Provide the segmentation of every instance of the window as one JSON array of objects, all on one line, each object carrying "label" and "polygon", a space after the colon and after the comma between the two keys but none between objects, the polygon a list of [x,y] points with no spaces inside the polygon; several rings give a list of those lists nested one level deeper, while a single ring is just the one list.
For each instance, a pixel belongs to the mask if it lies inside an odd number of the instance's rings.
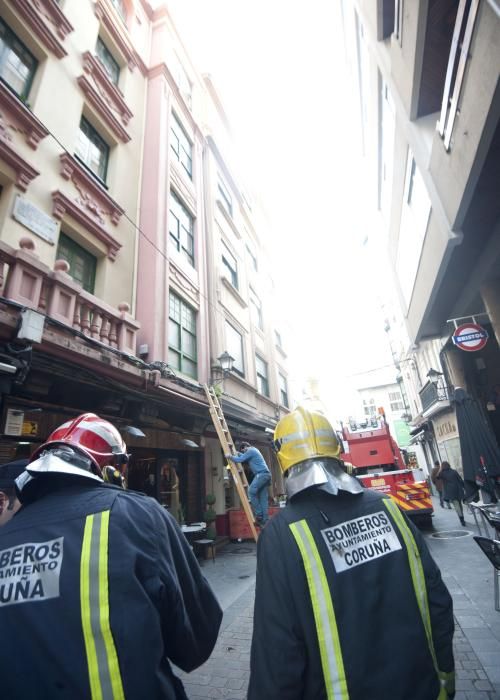
[{"label": "window", "polygon": [[66,260],[70,267],[69,272],[70,276],[77,282],[82,285],[83,289],[90,293],[94,294],[95,279],[97,262],[96,258],[75,242],[65,234],[61,232],[59,239],[56,258]]},{"label": "window", "polygon": [[234,371],[244,377],[244,363],[243,340],[242,335],[230,324],[227,321],[225,325],[226,331],[226,344],[229,354],[234,357],[233,370]]},{"label": "window", "polygon": [[177,370],[195,379],[197,378],[197,350],[196,327],[196,311],[175,294],[171,291],[169,297],[169,363],[173,369]]},{"label": "window", "polygon": [[24,100],[28,95],[37,66],[37,61],[25,46],[0,18],[0,79],[7,84],[9,88]]},{"label": "window", "polygon": [[98,177],[105,183],[109,156],[109,147],[96,131],[83,116],[80,123],[80,129],[79,136],[76,148],[76,156]]},{"label": "window", "polygon": [[288,396],[287,385],[287,381],[286,377],[282,374],[278,373],[279,386],[280,398],[280,404],[287,408],[289,407]]},{"label": "window", "polygon": [[397,252],[396,269],[401,290],[407,307],[409,307],[417,275],[422,250],[429,220],[431,205],[430,199],[423,179],[411,151],[409,149],[403,202]]},{"label": "window", "polygon": [[169,234],[171,243],[175,246],[176,250],[182,254],[194,268],[194,237],[193,233],[194,225],[193,217],[191,215],[172,190],[170,196]]},{"label": "window", "polygon": [[379,134],[380,138],[379,155],[379,179],[378,206],[387,220],[389,220],[390,207],[392,190],[393,176],[394,145],[395,133],[395,110],[393,101],[387,85],[379,71],[379,80],[380,92],[379,97],[380,103],[379,107],[381,116]]},{"label": "window", "polygon": [[283,349],[282,340],[280,333],[276,330],[275,331],[275,341],[276,345],[279,349]]},{"label": "window", "polygon": [[256,364],[257,384],[257,388],[258,392],[268,397],[269,397],[268,367],[266,362],[256,354]]},{"label": "window", "polygon": [[251,266],[256,273],[258,271],[258,267],[257,258],[248,245],[246,247],[247,254],[250,260]]},{"label": "window", "polygon": [[261,302],[259,298],[250,287],[249,293],[250,307],[252,321],[255,326],[261,330],[263,330],[263,323],[262,306]]},{"label": "window", "polygon": [[232,218],[233,215],[233,209],[232,198],[230,193],[228,189],[219,176],[218,185],[218,201],[221,203],[223,207]]},{"label": "window", "polygon": [[113,6],[117,9],[118,13],[123,21],[124,22],[126,23],[127,19],[127,14],[124,1],[122,0],[111,0]]},{"label": "window", "polygon": [[100,37],[98,37],[96,48],[96,53],[102,64],[108,77],[113,84],[118,85],[120,71],[120,67]]},{"label": "window", "polygon": [[225,276],[230,282],[235,289],[238,289],[238,280],[237,261],[226,245],[222,241],[222,261],[224,268],[224,272]]},{"label": "window", "polygon": [[171,126],[171,147],[178,161],[184,168],[189,177],[192,179],[192,145],[175,115],[172,115]]},{"label": "window", "polygon": [[173,77],[182,96],[189,108],[191,108],[192,102],[192,84],[181,62],[176,54],[174,53],[171,64]]},{"label": "window", "polygon": [[390,407],[391,411],[400,411],[404,410],[404,404],[402,400],[402,397],[399,391],[397,392],[389,392]]}]

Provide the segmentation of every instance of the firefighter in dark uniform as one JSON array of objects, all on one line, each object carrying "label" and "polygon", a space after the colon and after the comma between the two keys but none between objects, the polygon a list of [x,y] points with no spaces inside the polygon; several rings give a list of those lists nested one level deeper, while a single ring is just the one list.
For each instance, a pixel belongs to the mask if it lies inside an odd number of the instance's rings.
[{"label": "firefighter in dark uniform", "polygon": [[107,465],[122,471],[127,458],[125,445],[115,426],[93,414],[85,414],[62,425],[35,454],[17,483],[22,508],[0,531],[0,672],[2,697],[11,700],[113,700],[186,699],[183,685],[170,668],[172,663],[189,672],[207,660],[215,644],[222,617],[220,606],[202,573],[181,530],[171,516],[152,498],[103,483],[102,474]]},{"label": "firefighter in dark uniform", "polygon": [[248,700],[443,700],[454,697],[453,624],[452,600],[420,534],[388,497],[361,486],[357,479],[347,474],[339,462],[340,446],[332,427],[323,415],[299,408],[279,421],[273,438],[278,460],[287,480],[288,505],[269,521],[258,540],[256,593]]}]

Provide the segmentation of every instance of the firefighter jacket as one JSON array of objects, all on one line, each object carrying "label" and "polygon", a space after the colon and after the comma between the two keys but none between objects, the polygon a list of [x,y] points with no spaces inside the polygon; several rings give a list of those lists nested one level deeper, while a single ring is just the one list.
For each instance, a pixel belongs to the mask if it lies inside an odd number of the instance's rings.
[{"label": "firefighter jacket", "polygon": [[186,698],[181,682],[174,676],[169,661],[186,671],[191,671],[207,659],[215,644],[222,616],[220,607],[182,533],[173,518],[154,500],[146,496],[86,479],[45,476],[45,480],[52,479],[60,486],[24,506],[8,524],[0,529],[0,664],[1,696],[10,700],[142,700]]},{"label": "firefighter jacket", "polygon": [[261,533],[258,544],[256,593],[248,700],[441,700],[447,697],[444,684],[453,697],[453,666],[452,639],[454,627],[451,598],[420,534],[389,498],[370,490],[355,495],[343,492],[333,496],[316,488],[310,488],[296,495],[285,509],[275,516]]}]

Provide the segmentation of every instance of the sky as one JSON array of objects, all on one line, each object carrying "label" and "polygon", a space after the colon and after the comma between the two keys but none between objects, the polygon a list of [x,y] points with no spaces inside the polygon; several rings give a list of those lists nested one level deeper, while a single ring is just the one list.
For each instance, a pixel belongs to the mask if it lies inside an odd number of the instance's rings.
[{"label": "sky", "polygon": [[273,237],[274,278],[284,315],[291,319],[292,329],[289,339],[289,370],[301,379],[311,375],[319,380],[326,409],[342,418],[353,411],[354,387],[361,372],[392,363],[384,332],[379,299],[385,294],[386,262],[366,181],[367,164],[362,160],[356,100],[345,61],[339,2],[328,0],[213,0],[168,0],[167,4],[182,39],[199,72],[211,74],[232,127],[238,173],[244,173],[250,190],[258,192],[269,216]]}]

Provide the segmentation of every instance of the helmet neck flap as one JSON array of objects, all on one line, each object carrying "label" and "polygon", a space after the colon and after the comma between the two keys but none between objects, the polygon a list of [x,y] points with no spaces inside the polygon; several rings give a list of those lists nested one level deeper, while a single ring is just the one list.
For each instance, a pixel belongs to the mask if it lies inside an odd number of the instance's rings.
[{"label": "helmet neck flap", "polygon": [[311,487],[316,487],[332,495],[337,495],[339,491],[345,491],[354,494],[362,493],[364,489],[359,481],[345,472],[338,460],[331,458],[314,458],[300,462],[289,469],[285,486],[288,497],[292,498],[297,494]]}]

